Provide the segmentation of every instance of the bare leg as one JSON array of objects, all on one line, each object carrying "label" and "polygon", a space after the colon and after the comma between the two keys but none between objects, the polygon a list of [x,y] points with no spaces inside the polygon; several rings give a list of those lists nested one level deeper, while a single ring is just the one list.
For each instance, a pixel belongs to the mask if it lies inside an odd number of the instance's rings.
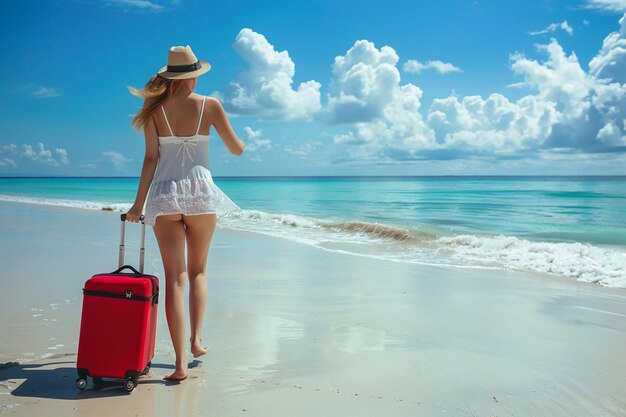
[{"label": "bare leg", "polygon": [[168,375],[163,379],[180,380],[187,378],[187,364],[185,335],[186,331],[186,324],[184,306],[184,294],[186,281],[185,276],[185,227],[182,221],[182,215],[174,215],[158,216],[154,228],[155,235],[159,246],[164,268],[166,281],[166,316],[171,337],[176,356],[176,369],[174,373]]},{"label": "bare leg", "polygon": [[191,351],[195,358],[207,353],[208,349],[202,346],[201,341],[201,331],[204,319],[208,294],[206,275],[206,266],[209,248],[216,224],[217,219],[215,214],[184,216],[184,221],[187,226],[185,232],[187,241],[188,255],[187,263],[189,282],[190,280],[189,304],[191,331]]}]

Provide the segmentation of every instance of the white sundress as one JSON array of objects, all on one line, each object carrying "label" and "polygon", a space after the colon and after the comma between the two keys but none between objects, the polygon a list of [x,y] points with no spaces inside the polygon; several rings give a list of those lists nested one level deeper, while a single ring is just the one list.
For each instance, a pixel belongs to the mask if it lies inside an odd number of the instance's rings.
[{"label": "white sundress", "polygon": [[215,213],[219,217],[230,213],[240,208],[224,194],[213,181],[209,166],[209,135],[199,135],[206,97],[203,97],[202,107],[195,136],[174,136],[163,106],[161,108],[171,136],[159,136],[159,159],[148,194],[144,211],[144,222],[149,225],[154,226],[158,215],[178,214],[191,215]]}]

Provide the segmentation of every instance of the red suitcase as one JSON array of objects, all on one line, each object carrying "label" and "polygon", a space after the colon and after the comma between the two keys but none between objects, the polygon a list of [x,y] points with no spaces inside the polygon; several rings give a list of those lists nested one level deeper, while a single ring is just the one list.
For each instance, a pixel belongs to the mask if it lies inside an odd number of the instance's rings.
[{"label": "red suitcase", "polygon": [[140,376],[148,371],[154,354],[159,286],[157,276],[143,274],[145,247],[145,225],[142,220],[140,259],[139,271],[129,265],[124,265],[126,214],[120,216],[122,221],[119,254],[119,269],[110,273],[103,273],[95,275],[86,282],[83,292],[83,302],[77,362],[78,378],[75,385],[82,390],[87,386],[87,376],[91,376],[96,386],[101,385],[103,377],[124,379],[124,388],[129,392],[134,389]]}]

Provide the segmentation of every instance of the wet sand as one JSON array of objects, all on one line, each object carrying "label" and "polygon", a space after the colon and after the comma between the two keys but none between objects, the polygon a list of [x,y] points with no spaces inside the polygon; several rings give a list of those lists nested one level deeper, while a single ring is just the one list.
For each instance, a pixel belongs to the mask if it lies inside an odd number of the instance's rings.
[{"label": "wet sand", "polygon": [[[0,413],[30,417],[44,415],[235,416],[620,416],[626,415],[626,291],[545,275],[497,270],[422,266],[344,254],[250,233],[217,229],[209,257],[209,301],[203,336],[211,351],[191,364],[190,378],[179,384],[166,384],[161,378],[172,369],[173,357],[162,304],[160,308],[154,367],[130,395],[115,381],[102,390],[90,386],[81,393],[74,386],[82,285],[93,274],[116,269],[120,214],[2,202],[0,206],[0,252],[2,260],[0,306]],[[164,279],[154,236],[148,228],[146,270]],[[136,265],[139,226],[129,224],[127,260]]]}]

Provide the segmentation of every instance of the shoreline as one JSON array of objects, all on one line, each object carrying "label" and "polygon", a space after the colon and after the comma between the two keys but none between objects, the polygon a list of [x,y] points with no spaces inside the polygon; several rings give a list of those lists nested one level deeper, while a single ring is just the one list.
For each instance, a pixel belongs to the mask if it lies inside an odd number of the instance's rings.
[{"label": "shoreline", "polygon": [[[412,227],[387,223],[324,219],[285,213],[269,213],[258,210],[245,209],[225,218],[218,225],[225,229],[284,239],[330,251],[415,265],[460,268],[478,268],[535,273],[555,277],[564,276],[571,279],[612,288],[626,288],[626,245],[619,243],[601,243],[556,238],[544,240],[521,234],[520,236],[479,232],[472,233],[456,232],[425,225]],[[0,195],[0,203],[32,204],[38,206],[68,208],[93,211],[123,213],[131,204],[85,200],[73,200],[27,196]]]},{"label": "shoreline", "polygon": [[[626,336],[626,291],[573,280],[522,272],[412,265],[332,252],[279,238],[217,228],[208,260],[209,296],[203,336],[211,350],[203,359],[191,362],[190,378],[179,385],[166,384],[160,379],[172,368],[173,356],[162,303],[157,324],[157,350],[152,371],[129,396],[114,385],[100,391],[89,387],[81,394],[74,386],[76,345],[80,317],[82,284],[93,274],[116,268],[120,216],[115,213],[1,202],[0,211],[0,253],[5,254],[0,297],[0,364],[26,358],[25,353],[53,356],[0,369],[0,411],[24,416],[73,414],[103,417],[112,413],[166,416],[178,415],[331,416],[422,416],[449,415],[620,416],[626,412],[625,364],[622,359]],[[154,235],[149,229],[146,236],[146,271],[164,279]],[[127,226],[127,261],[136,264],[139,227]]]}]

